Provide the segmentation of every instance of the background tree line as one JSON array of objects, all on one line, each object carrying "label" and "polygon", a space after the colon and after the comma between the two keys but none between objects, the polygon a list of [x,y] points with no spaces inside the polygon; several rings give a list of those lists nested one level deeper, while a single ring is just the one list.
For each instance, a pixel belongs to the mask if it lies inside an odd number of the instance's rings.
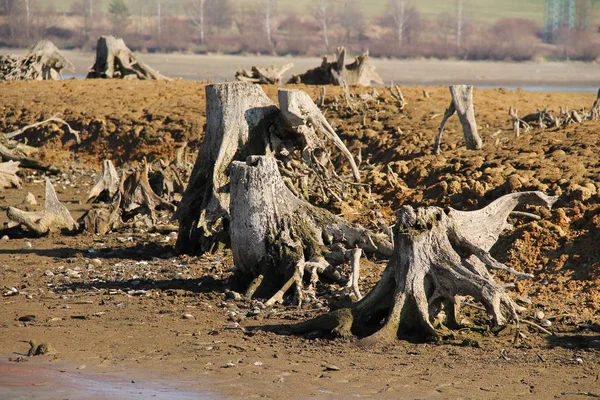
[{"label": "background tree line", "polygon": [[597,1],[579,0],[573,26],[561,26],[550,36],[544,31],[545,27],[529,18],[500,17],[492,22],[478,20],[472,17],[478,6],[476,0],[455,0],[450,10],[436,15],[424,12],[418,0],[387,0],[383,14],[366,16],[358,0],[305,0],[307,8],[301,15],[285,9],[279,0],[72,0],[67,12],[58,12],[53,2],[42,0],[0,0],[0,46],[26,47],[42,37],[52,40],[61,48],[92,49],[99,35],[110,33],[123,37],[133,50],[155,52],[214,52],[238,54],[247,53],[307,55],[321,55],[343,45],[355,52],[369,50],[372,56],[391,57],[419,57],[508,60],[528,60],[545,58],[595,60],[600,56],[600,39],[595,21]]}]

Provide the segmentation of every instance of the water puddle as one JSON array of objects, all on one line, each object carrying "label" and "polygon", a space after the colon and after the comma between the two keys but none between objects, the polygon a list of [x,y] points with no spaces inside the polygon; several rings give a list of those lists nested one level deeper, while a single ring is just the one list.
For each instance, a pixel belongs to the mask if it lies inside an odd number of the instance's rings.
[{"label": "water puddle", "polygon": [[59,363],[49,363],[47,359],[31,359],[27,362],[10,362],[7,357],[1,357],[0,362],[0,399],[25,399],[50,400],[58,399],[81,400],[85,399],[106,400],[120,399],[127,400],[131,399],[200,400],[213,400],[221,398],[213,393],[200,389],[199,382],[176,381],[132,370],[125,370],[105,372],[85,368],[81,369]]}]

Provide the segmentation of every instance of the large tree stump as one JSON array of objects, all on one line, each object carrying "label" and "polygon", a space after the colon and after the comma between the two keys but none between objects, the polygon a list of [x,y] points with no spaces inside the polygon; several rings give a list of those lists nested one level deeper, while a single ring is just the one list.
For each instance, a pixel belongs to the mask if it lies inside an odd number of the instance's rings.
[{"label": "large tree stump", "polygon": [[140,79],[138,80],[152,80],[169,79],[139,60],[126,45],[123,39],[111,35],[107,36],[102,36],[98,39],[96,51],[96,57],[95,62],[88,73],[86,79],[103,78]]},{"label": "large tree stump", "polygon": [[347,156],[355,181],[360,180],[360,174],[351,154],[308,95],[301,91],[281,89],[278,94],[281,110],[265,95],[260,86],[241,82],[207,85],[207,118],[206,131],[190,181],[181,201],[176,214],[180,224],[177,251],[196,254],[208,251],[218,243],[228,244],[230,190],[229,167],[233,161],[244,161],[248,156],[272,154],[276,156],[287,186],[306,199],[318,197],[322,199],[341,198],[344,187],[352,184],[334,170],[326,144],[331,142]]},{"label": "large tree stump", "polygon": [[279,67],[273,65],[265,68],[252,66],[251,70],[245,70],[243,69],[236,71],[235,78],[239,81],[262,84],[281,84],[282,80],[283,74],[293,67],[293,63],[289,63]]},{"label": "large tree stump", "polygon": [[508,319],[518,321],[517,307],[501,285],[495,282],[487,268],[498,268],[517,274],[518,279],[531,276],[513,270],[498,262],[489,254],[489,250],[496,241],[501,231],[507,227],[506,219],[513,208],[519,204],[533,204],[550,208],[557,198],[547,196],[540,192],[523,192],[503,196],[483,209],[471,212],[451,210],[447,212],[438,207],[428,207],[415,210],[409,206],[402,207],[397,214],[397,221],[394,231],[395,242],[393,255],[376,286],[361,300],[351,307],[330,312],[312,320],[288,327],[292,333],[303,333],[318,330],[345,336],[353,334],[366,337],[362,342],[367,343],[392,340],[405,331],[416,331],[427,336],[438,336],[432,323],[443,308],[449,325],[456,323],[460,296],[471,296],[484,305],[494,324],[501,325],[507,323],[507,317],[502,313],[503,308],[508,311]]},{"label": "large tree stump", "polygon": [[57,47],[50,41],[43,40],[35,44],[24,57],[19,57],[7,55],[0,56],[0,81],[33,80],[57,80],[62,78],[61,71],[65,69],[73,71],[74,67],[59,51]]},{"label": "large tree stump", "polygon": [[378,84],[383,84],[383,80],[375,71],[375,67],[369,63],[368,51],[356,57],[353,63],[346,65],[346,51],[344,47],[338,47],[334,59],[330,62],[327,56],[323,57],[322,63],[319,67],[309,70],[302,74],[293,76],[288,82],[289,83],[316,85],[325,85],[329,84],[338,85],[359,85],[370,86],[372,81]]},{"label": "large tree stump", "polygon": [[66,207],[59,201],[54,188],[50,181],[47,178],[45,192],[45,206],[44,210],[37,212],[28,212],[12,207],[8,207],[7,211],[7,215],[10,220],[26,226],[32,232],[38,235],[43,235],[55,231],[67,231],[72,232],[78,229],[78,225],[72,217]]},{"label": "large tree stump", "polygon": [[452,98],[451,102],[448,108],[445,112],[440,127],[439,132],[435,139],[433,154],[440,154],[441,150],[440,148],[443,131],[448,118],[457,113],[462,126],[467,149],[473,150],[481,148],[483,144],[481,139],[478,134],[474,111],[473,100],[473,85],[454,85],[449,87]]},{"label": "large tree stump", "polygon": [[304,300],[303,276],[310,273],[310,282],[308,293],[314,295],[314,287],[321,273],[342,284],[347,280],[333,268],[343,260],[346,249],[360,248],[370,254],[375,253],[385,256],[391,255],[392,246],[385,235],[372,233],[360,226],[351,224],[345,220],[296,197],[285,185],[279,172],[276,159],[270,156],[252,156],[245,162],[233,162],[231,169],[231,227],[231,246],[238,280],[248,286],[247,297],[251,297],[256,289],[261,296],[272,296],[265,304],[270,305],[276,302],[282,302],[284,293],[294,285],[299,301]]}]

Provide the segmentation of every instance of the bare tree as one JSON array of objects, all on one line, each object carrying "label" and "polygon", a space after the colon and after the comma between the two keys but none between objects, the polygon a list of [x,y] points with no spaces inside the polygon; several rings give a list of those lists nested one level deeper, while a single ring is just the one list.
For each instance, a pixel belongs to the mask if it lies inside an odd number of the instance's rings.
[{"label": "bare tree", "polygon": [[31,13],[30,0],[24,0],[25,9],[26,23],[26,37],[29,41],[30,37],[31,19]]},{"label": "bare tree", "polygon": [[346,0],[344,6],[344,7],[340,14],[340,21],[343,28],[346,32],[346,40],[350,40],[351,36],[355,33],[359,33],[362,28],[363,16],[360,11],[357,0]]},{"label": "bare tree", "polygon": [[323,37],[325,44],[326,48],[329,49],[329,39],[328,28],[334,14],[333,9],[333,4],[332,0],[313,0],[313,4],[314,14],[315,18],[320,25],[323,33]]},{"label": "bare tree", "polygon": [[463,14],[463,0],[456,0],[458,1],[457,6],[457,48],[460,49],[461,47],[462,36]]},{"label": "bare tree", "polygon": [[232,9],[231,0],[206,0],[205,13],[204,13],[206,25],[212,28],[216,28],[218,33],[221,29],[228,29],[231,27],[232,19]]},{"label": "bare tree", "polygon": [[399,46],[404,42],[404,38],[407,22],[409,21],[410,15],[408,11],[408,0],[390,0],[389,9],[391,13],[397,33],[397,39]]},{"label": "bare tree", "polygon": [[162,0],[156,0],[157,10],[157,31],[159,39],[160,39],[161,35],[161,27],[162,7]]},{"label": "bare tree", "polygon": [[275,6],[276,0],[264,0],[264,10],[263,8],[264,25],[266,37],[269,47],[272,48],[274,44],[272,39],[272,35],[274,28],[274,24]]},{"label": "bare tree", "polygon": [[204,18],[205,14],[205,10],[206,0],[192,0],[189,9],[189,16],[192,23],[199,31],[200,37],[200,43],[204,45],[205,39],[205,20]]}]

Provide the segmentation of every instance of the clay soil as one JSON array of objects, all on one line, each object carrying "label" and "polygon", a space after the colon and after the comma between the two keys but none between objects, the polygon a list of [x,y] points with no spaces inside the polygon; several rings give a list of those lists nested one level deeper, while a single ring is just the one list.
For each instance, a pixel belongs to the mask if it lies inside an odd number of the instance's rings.
[{"label": "clay soil", "polygon": [[[225,296],[234,263],[228,250],[199,257],[173,254],[174,234],[122,231],[99,237],[85,234],[36,238],[16,228],[5,228],[5,214],[0,219],[0,263],[0,286],[3,294],[16,289],[19,293],[0,297],[0,353],[13,359],[29,350],[29,339],[51,343],[58,354],[35,357],[73,371],[84,363],[91,371],[119,370],[125,376],[143,371],[141,381],[161,377],[214,392],[214,398],[515,398],[580,398],[600,396],[600,161],[600,120],[559,128],[533,129],[516,138],[507,112],[510,105],[519,109],[521,116],[539,109],[590,109],[595,94],[510,91],[499,89],[474,90],[476,117],[485,148],[466,152],[456,116],[449,121],[440,156],[431,155],[433,141],[450,96],[446,87],[407,87],[402,90],[409,103],[402,111],[386,89],[351,88],[353,96],[349,101],[340,88],[327,87],[324,113],[354,154],[361,154],[364,181],[370,185],[371,197],[328,206],[346,217],[376,228],[377,211],[389,225],[394,223],[394,210],[403,204],[448,206],[463,210],[478,209],[503,194],[521,190],[540,190],[560,197],[552,212],[534,208],[523,210],[540,215],[542,220],[511,216],[514,229],[503,236],[491,253],[513,268],[534,274],[534,279],[518,282],[509,295],[530,301],[522,318],[539,323],[542,311],[553,336],[524,326],[518,344],[510,327],[497,334],[489,330],[489,322],[474,303],[462,309],[465,327],[435,343],[407,339],[373,348],[361,348],[352,340],[281,335],[252,327],[301,321],[327,309],[336,299],[324,298],[322,309],[285,307],[262,309],[254,302],[235,302]],[[188,82],[72,81],[0,84],[0,133],[58,114],[82,135],[79,146],[59,125],[47,125],[28,132],[19,138],[41,149],[38,156],[61,167],[63,174],[51,176],[59,196],[77,219],[90,206],[82,202],[96,178],[102,159],[111,159],[120,167],[146,159],[174,159],[177,148],[186,142],[192,154],[199,147],[205,121],[204,83]],[[42,205],[44,173],[22,170],[23,188],[0,191],[0,208],[18,205],[30,190]],[[362,260],[361,290],[364,294],[376,283],[386,260]],[[316,100],[319,88],[300,86]],[[276,99],[277,87],[264,87],[269,96]],[[498,279],[510,283],[512,277],[499,274]]]}]

